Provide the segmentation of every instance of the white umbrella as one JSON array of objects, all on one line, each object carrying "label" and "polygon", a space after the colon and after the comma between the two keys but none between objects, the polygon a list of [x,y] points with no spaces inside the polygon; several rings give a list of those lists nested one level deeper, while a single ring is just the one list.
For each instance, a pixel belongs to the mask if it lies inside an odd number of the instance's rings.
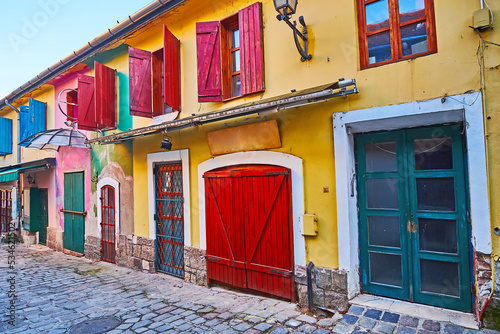
[{"label": "white umbrella", "polygon": [[79,148],[90,148],[90,145],[84,142],[88,140],[86,136],[77,130],[71,129],[54,129],[37,133],[25,139],[18,144],[22,146],[28,148],[41,149],[58,150],[60,146],[69,146]]}]

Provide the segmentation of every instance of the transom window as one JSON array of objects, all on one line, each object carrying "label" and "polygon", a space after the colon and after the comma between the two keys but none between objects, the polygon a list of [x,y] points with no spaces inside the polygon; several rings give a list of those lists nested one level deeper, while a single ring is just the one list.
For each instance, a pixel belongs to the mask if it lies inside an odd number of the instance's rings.
[{"label": "transom window", "polygon": [[433,0],[358,0],[358,17],[361,65],[362,69],[425,55],[437,52],[434,12]]}]

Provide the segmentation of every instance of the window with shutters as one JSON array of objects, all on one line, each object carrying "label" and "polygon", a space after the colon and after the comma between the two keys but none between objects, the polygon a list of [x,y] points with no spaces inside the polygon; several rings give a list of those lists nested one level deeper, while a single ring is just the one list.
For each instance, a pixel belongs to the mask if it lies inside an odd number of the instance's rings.
[{"label": "window with shutters", "polygon": [[12,154],[12,148],[13,144],[12,135],[12,126],[13,124],[12,119],[1,117],[0,118],[0,156],[4,156],[8,154]]},{"label": "window with shutters", "polygon": [[426,55],[437,52],[436,32],[434,12],[434,0],[358,0],[358,17],[361,69],[367,68]]},{"label": "window with shutters", "polygon": [[164,47],[158,51],[152,52],[131,47],[129,47],[129,74],[130,78],[129,85],[130,107],[130,114],[135,116],[148,117],[150,118],[174,111],[180,111],[180,42],[164,25]]},{"label": "window with shutters", "polygon": [[20,139],[21,141],[37,133],[42,132],[46,130],[46,103],[30,98],[29,99],[28,106],[20,106]]},{"label": "window with shutters", "polygon": [[80,74],[78,77],[78,86],[76,98],[78,102],[77,123],[79,129],[93,131],[115,129],[116,127],[116,71],[108,67],[97,62],[94,62],[95,73],[95,77]]},{"label": "window with shutters", "polygon": [[241,10],[237,14],[219,22],[199,22],[196,27],[197,39],[198,102],[213,102],[226,100],[241,96],[264,91],[264,67],[263,44],[262,9],[261,3],[258,2]]}]

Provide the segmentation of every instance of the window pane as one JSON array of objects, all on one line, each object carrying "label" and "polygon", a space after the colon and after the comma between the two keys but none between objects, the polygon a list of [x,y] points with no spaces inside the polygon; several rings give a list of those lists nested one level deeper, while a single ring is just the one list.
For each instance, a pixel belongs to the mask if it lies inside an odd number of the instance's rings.
[{"label": "window pane", "polygon": [[426,219],[420,218],[418,223],[419,225],[419,236],[420,250],[450,253],[456,254],[458,248],[457,243],[456,220],[434,219]]},{"label": "window pane", "polygon": [[378,283],[390,285],[395,286],[402,286],[402,272],[401,257],[400,255],[377,253],[369,253],[370,281],[373,283]]},{"label": "window pane", "polygon": [[396,142],[392,141],[391,142],[369,143],[365,143],[366,167],[366,172],[392,171],[396,171],[397,169]]},{"label": "window pane", "polygon": [[367,203],[368,207],[372,208],[398,209],[399,205],[398,198],[398,180],[395,178],[391,179],[366,179]]},{"label": "window pane", "polygon": [[417,188],[417,194],[418,210],[452,211],[455,211],[454,178],[419,178],[416,180]]},{"label": "window pane", "polygon": [[407,56],[424,52],[428,51],[427,34],[427,28],[425,22],[420,22],[418,23],[409,25],[401,28],[401,39],[402,55]]},{"label": "window pane", "polygon": [[380,33],[367,37],[368,45],[369,60],[369,64],[372,64],[391,59],[391,53],[390,32],[388,31]]},{"label": "window pane", "polygon": [[429,292],[447,295],[456,296],[460,295],[459,289],[458,264],[456,263],[420,259],[421,279],[421,292]]},{"label": "window pane", "polygon": [[428,138],[426,139],[418,139],[414,140],[415,160],[415,170],[453,169],[452,143],[450,138]]},{"label": "window pane", "polygon": [[395,247],[399,248],[400,244],[399,217],[369,216],[368,218],[369,240],[369,244],[379,246]]},{"label": "window pane", "polygon": [[425,17],[425,0],[399,0],[400,22],[401,23]]},{"label": "window pane", "polygon": [[389,27],[389,19],[388,0],[382,0],[380,1],[366,5],[366,17],[367,31],[368,33],[374,31]]},{"label": "window pane", "polygon": [[232,49],[241,47],[240,46],[239,35],[239,30],[238,29],[231,31],[231,47]]},{"label": "window pane", "polygon": [[240,51],[238,50],[236,51],[231,53],[232,72],[239,72],[240,70]]},{"label": "window pane", "polygon": [[241,84],[240,75],[237,75],[232,77],[232,96],[237,96],[241,95]]}]

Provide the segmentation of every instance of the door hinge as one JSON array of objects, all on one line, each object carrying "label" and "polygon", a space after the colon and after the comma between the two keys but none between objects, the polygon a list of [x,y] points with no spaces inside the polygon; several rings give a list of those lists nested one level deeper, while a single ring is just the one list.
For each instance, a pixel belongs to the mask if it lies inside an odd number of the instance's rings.
[{"label": "door hinge", "polygon": [[470,225],[471,221],[471,218],[470,211],[467,211],[466,218],[467,221]]},{"label": "door hinge", "polygon": [[154,221],[158,220],[157,219],[157,215],[155,213],[154,215]]}]

